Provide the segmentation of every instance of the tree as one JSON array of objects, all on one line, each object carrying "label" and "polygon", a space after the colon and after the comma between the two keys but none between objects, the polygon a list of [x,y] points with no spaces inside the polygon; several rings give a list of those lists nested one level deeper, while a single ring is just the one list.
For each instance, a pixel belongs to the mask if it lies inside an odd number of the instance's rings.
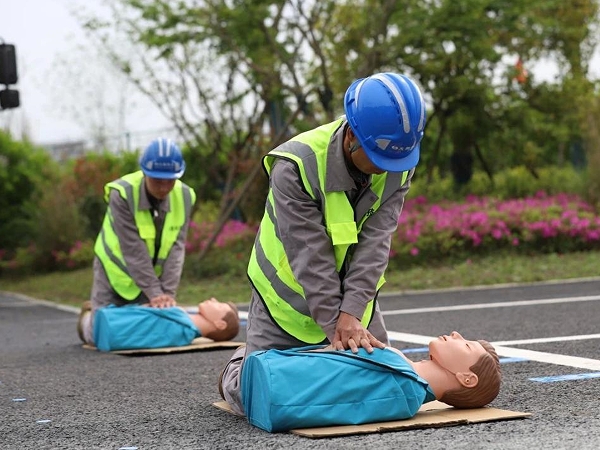
[{"label": "tree", "polygon": [[[528,165],[534,173],[538,155],[549,147],[543,132],[562,138],[565,126],[546,127],[537,119],[529,123],[517,123],[515,111],[535,119],[548,105],[534,104],[544,90],[531,74],[523,83],[515,82],[515,61],[520,57],[525,67],[531,60],[557,51],[584,73],[588,47],[594,47],[590,32],[596,22],[597,0],[577,0],[574,11],[557,0],[425,0],[383,0],[308,1],[296,0],[207,0],[202,2],[154,0],[114,0],[112,21],[89,20],[87,24],[122,70],[174,123],[191,152],[190,174],[185,176],[199,189],[200,198],[221,198],[222,221],[248,190],[254,176],[260,172],[259,158],[280,140],[341,113],[343,92],[352,80],[377,71],[392,70],[410,74],[420,82],[430,104],[429,125],[437,120],[437,136],[425,135],[422,164],[430,175],[437,166],[449,171],[451,152],[456,160],[480,165],[492,179],[493,172],[509,163]],[[572,90],[564,78],[554,91],[563,100],[584,85],[582,79],[574,79]],[[109,29],[137,48],[135,60],[123,55],[121,45],[115,45]],[[517,126],[518,141],[532,150],[527,152],[510,144],[511,128]],[[565,108],[560,118],[571,122],[574,116]],[[472,166],[463,171],[467,178]]]}]

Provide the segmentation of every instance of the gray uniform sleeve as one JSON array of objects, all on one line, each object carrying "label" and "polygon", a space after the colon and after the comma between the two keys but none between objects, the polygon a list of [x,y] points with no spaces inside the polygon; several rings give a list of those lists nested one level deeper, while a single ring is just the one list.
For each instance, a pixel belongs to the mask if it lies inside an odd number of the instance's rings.
[{"label": "gray uniform sleeve", "polygon": [[295,164],[280,159],[272,170],[270,180],[274,201],[275,213],[277,217],[278,232],[293,272],[303,289],[312,317],[321,327],[331,341],[334,337],[335,329],[342,301],[341,284],[336,268],[335,258],[331,241],[325,230],[323,215],[318,205],[303,189]]},{"label": "gray uniform sleeve", "polygon": [[170,295],[175,298],[180,281],[185,258],[185,245],[189,224],[189,216],[181,229],[176,241],[171,249],[169,254],[164,263],[163,272],[160,278],[163,292]]},{"label": "gray uniform sleeve", "polygon": [[368,301],[374,298],[378,281],[387,268],[392,235],[397,228],[405,197],[410,187],[410,181],[414,172],[412,170],[405,184],[397,189],[363,225],[343,282],[344,299],[342,303],[341,310],[360,319],[364,313]]},{"label": "gray uniform sleeve", "polygon": [[163,294],[161,283],[155,274],[151,259],[145,243],[140,236],[133,216],[125,200],[121,197],[117,191],[113,189],[110,194],[108,206],[113,214],[115,232],[118,238],[125,261],[131,277],[146,296],[151,299],[159,295]]},{"label": "gray uniform sleeve", "polygon": [[313,318],[323,329],[331,341],[334,335],[339,312],[343,311],[360,319],[364,313],[367,303],[375,297],[377,284],[388,265],[392,234],[397,229],[398,221],[414,170],[412,171],[404,185],[398,188],[363,225],[343,282],[335,269],[335,258],[331,241],[325,230],[323,215],[318,204],[303,190],[295,165],[286,161],[278,161],[271,174],[271,184],[280,236],[294,274],[303,288],[309,309]]}]

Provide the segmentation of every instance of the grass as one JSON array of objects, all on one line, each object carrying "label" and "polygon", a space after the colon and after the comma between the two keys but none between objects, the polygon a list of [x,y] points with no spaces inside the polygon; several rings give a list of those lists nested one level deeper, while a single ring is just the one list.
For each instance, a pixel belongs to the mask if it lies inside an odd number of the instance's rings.
[{"label": "grass", "polygon": [[[456,262],[444,261],[428,266],[409,267],[404,270],[389,271],[386,275],[387,282],[381,293],[385,293],[412,290],[434,289],[510,283],[524,283],[600,276],[600,252],[591,251],[559,255],[553,254],[528,256],[509,254],[499,254]],[[9,291],[70,306],[80,306],[83,301],[88,299],[92,281],[92,272],[90,268],[69,272],[61,272],[11,279],[6,277],[0,278],[0,291]],[[213,296],[223,301],[232,301],[236,303],[245,303],[249,301],[250,291],[246,275],[234,276],[224,276],[201,280],[183,280],[178,295],[178,303],[182,305],[194,305],[203,300]]]}]

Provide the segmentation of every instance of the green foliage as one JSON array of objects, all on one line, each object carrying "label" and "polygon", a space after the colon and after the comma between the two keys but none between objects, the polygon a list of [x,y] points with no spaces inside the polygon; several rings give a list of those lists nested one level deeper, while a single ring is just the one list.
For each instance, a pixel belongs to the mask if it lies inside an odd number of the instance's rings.
[{"label": "green foliage", "polygon": [[12,140],[9,134],[0,131],[0,193],[0,249],[13,251],[19,247],[28,245],[33,239],[36,233],[37,225],[35,221],[38,202],[45,191],[58,197],[62,195],[56,188],[56,181],[59,175],[59,168],[46,152],[28,142],[20,142]]},{"label": "green foliage", "polygon": [[586,199],[600,208],[600,98],[591,98],[588,104],[587,113],[584,121],[585,127],[585,140],[586,158],[588,162],[587,168],[583,174],[585,179],[586,191],[583,195]]},{"label": "green foliage", "polygon": [[219,215],[219,205],[214,201],[207,201],[199,198],[196,205],[196,209],[192,217],[192,221],[197,223],[208,222],[212,223],[217,222]]},{"label": "green foliage", "polygon": [[94,240],[87,240],[85,241],[78,241],[67,251],[58,251],[54,253],[55,267],[60,270],[76,270],[81,268],[90,266],[94,257]]},{"label": "green foliage", "polygon": [[232,236],[224,246],[212,247],[205,257],[201,261],[198,257],[198,253],[187,253],[184,269],[184,274],[188,279],[197,280],[222,276],[245,277],[248,262],[254,239],[254,233],[244,233],[238,236]]},{"label": "green foliage", "polygon": [[53,269],[56,252],[68,252],[75,243],[85,238],[85,230],[86,226],[85,219],[79,212],[75,199],[69,191],[63,190],[63,194],[59,197],[52,192],[48,192],[43,195],[38,205],[36,242],[40,254],[37,261],[37,268],[44,270]]},{"label": "green foliage", "polygon": [[39,268],[38,260],[40,253],[33,243],[25,247],[20,247],[12,252],[11,251],[12,257],[4,259],[5,258],[0,258],[0,275],[11,277],[16,276],[31,275],[37,272],[38,266]]},{"label": "green foliage", "polygon": [[[95,238],[100,229],[106,208],[106,204],[104,200],[104,185],[109,182],[125,174],[139,170],[137,152],[125,152],[117,155],[105,151],[100,153],[88,153],[70,162],[69,169],[63,180],[63,193],[70,198],[82,220],[82,225],[85,229],[82,237],[89,238]],[[75,240],[70,241],[72,245]]]},{"label": "green foliage", "polygon": [[562,193],[572,193],[585,197],[587,186],[587,178],[570,165],[562,167],[550,166],[539,169],[536,173],[537,177],[525,167],[521,166],[506,169],[494,175],[493,182],[483,171],[476,171],[469,183],[458,190],[454,189],[452,179],[448,177],[441,177],[436,170],[433,174],[432,181],[427,183],[424,176],[417,170],[409,192],[409,199],[424,195],[429,201],[460,200],[469,195],[486,196],[502,199],[522,198],[528,196],[532,196],[541,191],[551,195]]}]

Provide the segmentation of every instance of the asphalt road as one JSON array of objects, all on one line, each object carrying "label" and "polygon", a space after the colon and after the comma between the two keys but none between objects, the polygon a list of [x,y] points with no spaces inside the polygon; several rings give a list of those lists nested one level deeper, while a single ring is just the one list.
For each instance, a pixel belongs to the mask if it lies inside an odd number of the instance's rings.
[{"label": "asphalt road", "polygon": [[[394,346],[405,350],[414,360],[426,357],[423,348],[429,338],[458,329],[467,339],[484,338],[496,344],[502,356],[503,386],[493,407],[533,413],[529,418],[500,422],[321,439],[313,439],[285,433],[271,434],[252,427],[243,419],[216,409],[212,403],[220,400],[216,385],[218,375],[233,349],[134,357],[106,354],[83,349],[76,334],[77,311],[0,291],[0,449],[300,449],[529,449],[596,449],[600,447],[600,295],[600,278],[575,282],[460,290],[390,294],[380,299]],[[236,340],[244,341],[243,331]]]}]

